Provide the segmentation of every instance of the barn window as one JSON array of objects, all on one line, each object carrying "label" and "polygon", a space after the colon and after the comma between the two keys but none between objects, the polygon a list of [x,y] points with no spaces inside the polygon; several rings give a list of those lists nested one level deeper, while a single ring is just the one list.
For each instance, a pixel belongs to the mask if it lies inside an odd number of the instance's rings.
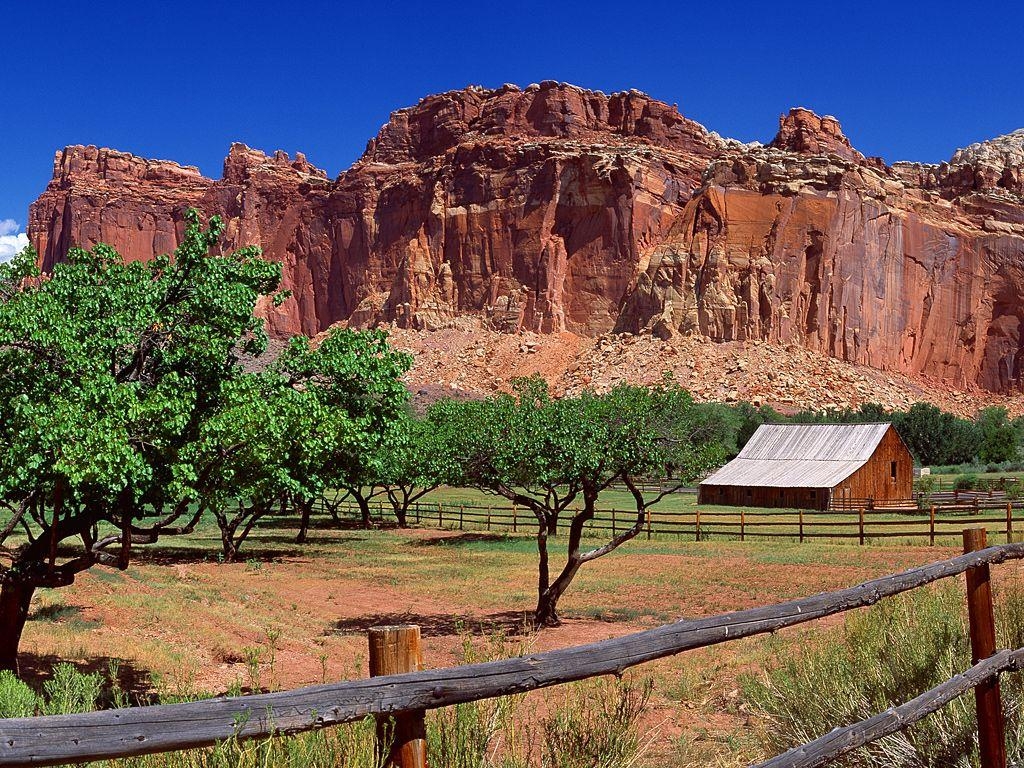
[{"label": "barn window", "polygon": [[892,482],[896,483],[897,477],[897,461],[890,461],[890,474]]}]

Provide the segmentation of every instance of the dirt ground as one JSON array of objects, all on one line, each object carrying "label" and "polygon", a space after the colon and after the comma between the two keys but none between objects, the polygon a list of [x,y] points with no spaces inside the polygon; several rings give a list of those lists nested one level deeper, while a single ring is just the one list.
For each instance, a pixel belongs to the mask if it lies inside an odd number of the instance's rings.
[{"label": "dirt ground", "polygon": [[[781,601],[841,587],[954,554],[945,548],[653,541],[634,542],[583,568],[562,602],[563,625],[534,635],[524,629],[536,579],[533,543],[528,537],[431,531],[316,531],[311,543],[300,548],[291,543],[291,530],[263,531],[243,551],[246,562],[218,564],[210,539],[191,540],[187,547],[153,551],[123,573],[100,569],[83,574],[72,588],[39,593],[23,642],[23,673],[43,677],[58,659],[106,672],[110,659],[118,659],[121,684],[140,698],[153,691],[185,696],[228,691],[234,683],[244,688],[286,688],[366,676],[366,628],[381,623],[410,622],[422,625],[426,664],[437,668],[462,663],[467,657],[546,650],[611,638],[681,618],[703,616]],[[653,732],[652,764],[697,744],[709,755],[732,750],[754,730],[739,698],[739,676],[760,671],[796,640],[805,642],[841,620],[835,619],[781,633],[779,637],[752,638],[687,653],[643,666],[636,674],[654,677],[656,688],[644,725]]]}]

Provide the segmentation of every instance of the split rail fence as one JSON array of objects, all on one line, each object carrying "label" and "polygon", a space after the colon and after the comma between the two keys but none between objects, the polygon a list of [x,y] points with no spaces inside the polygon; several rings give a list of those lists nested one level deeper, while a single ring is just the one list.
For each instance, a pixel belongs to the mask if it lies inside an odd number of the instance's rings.
[{"label": "split rail fence", "polygon": [[[1024,530],[1024,502],[976,497],[957,503],[933,504],[924,509],[864,508],[848,511],[835,510],[703,509],[699,507],[684,512],[650,509],[641,531],[649,539],[655,536],[684,537],[698,541],[730,539],[735,540],[784,539],[801,542],[822,539],[856,540],[861,545],[874,541],[891,539],[920,540],[932,545],[957,536],[965,524],[986,527],[991,534],[1004,537],[1007,543],[1013,542],[1014,530]],[[533,532],[538,522],[529,509],[515,506],[418,502],[408,512],[408,523],[418,526],[467,531]],[[631,528],[636,523],[636,510],[610,508],[598,510],[595,518],[585,526],[586,533],[615,535]],[[335,513],[358,520],[360,510],[353,504],[343,503],[335,507]],[[376,502],[371,508],[379,522],[390,519],[390,506]],[[327,507],[321,504],[314,507],[318,513],[327,514]]]},{"label": "split rail fence", "polygon": [[843,589],[784,603],[698,619],[688,619],[619,638],[515,658],[435,670],[422,670],[415,627],[383,627],[370,631],[370,664],[384,676],[272,693],[70,715],[0,719],[0,766],[33,766],[56,765],[207,747],[233,739],[273,738],[356,721],[371,715],[394,722],[387,761],[400,768],[424,768],[426,760],[423,720],[426,710],[529,691],[601,675],[618,674],[631,667],[690,650],[778,630],[847,611],[950,577],[966,575],[973,666],[934,689],[864,721],[834,731],[763,763],[761,768],[811,768],[824,765],[850,751],[905,728],[974,688],[977,705],[982,768],[1006,768],[1005,729],[999,691],[999,675],[1024,666],[1024,649],[997,651],[989,565],[1024,558],[1024,543],[987,547],[984,528],[963,530],[965,554]]}]

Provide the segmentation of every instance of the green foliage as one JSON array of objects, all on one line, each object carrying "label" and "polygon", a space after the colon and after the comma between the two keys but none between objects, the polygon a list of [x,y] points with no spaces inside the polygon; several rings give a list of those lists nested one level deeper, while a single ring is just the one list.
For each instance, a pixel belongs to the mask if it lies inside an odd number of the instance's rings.
[{"label": "green foliage", "polygon": [[[859,721],[923,693],[970,666],[970,651],[962,589],[952,588],[926,589],[885,601],[865,612],[849,614],[843,629],[827,634],[817,643],[802,643],[803,650],[781,656],[780,665],[761,678],[745,678],[742,691],[753,710],[763,718],[762,740],[772,755],[820,736],[830,730]],[[907,768],[925,765],[969,767],[976,758],[976,725],[972,696],[960,698],[901,733],[891,735],[838,761],[836,765]],[[1019,647],[1024,640],[1024,599],[1015,588],[1002,595],[998,603],[999,647]],[[1021,751],[1021,685],[1013,675],[1003,677],[1012,764]]]},{"label": "green foliage", "polygon": [[25,717],[35,714],[38,706],[37,697],[34,691],[22,681],[10,670],[0,670],[0,719],[6,718]]},{"label": "green foliage", "polygon": [[[209,419],[220,410],[234,383],[243,376],[239,353],[259,354],[267,344],[261,321],[252,316],[257,299],[275,290],[281,267],[261,260],[257,248],[246,248],[227,256],[210,256],[222,228],[216,217],[204,232],[197,213],[189,210],[184,238],[173,257],[164,255],[147,262],[127,262],[102,243],[89,252],[73,248],[47,279],[39,279],[25,257],[0,267],[0,284],[21,283],[0,301],[0,398],[10,405],[0,423],[0,497],[14,516],[5,536],[20,522],[29,542],[5,569],[5,577],[58,586],[72,581],[75,572],[104,558],[106,547],[123,544],[120,533],[144,518],[164,518],[167,506],[202,499],[209,469],[197,465],[190,452]],[[49,539],[81,538],[83,553],[67,562],[40,567]],[[160,526],[133,535],[155,537],[170,521],[163,519]],[[56,530],[46,507],[61,507]],[[117,558],[123,568],[127,548]]]},{"label": "green foliage", "polygon": [[1008,413],[1005,407],[992,406],[979,411],[976,421],[980,435],[980,445],[977,458],[984,463],[994,463],[1017,460],[1018,454],[1018,432],[1015,426],[1008,418]]},{"label": "green foliage", "polygon": [[917,481],[917,491],[928,496],[935,491],[937,486],[936,478],[930,475],[921,475]]},{"label": "green foliage", "polygon": [[916,403],[905,413],[897,412],[892,415],[892,422],[914,456],[923,465],[953,464],[972,461],[977,454],[980,446],[980,435],[977,427],[974,423],[942,411],[934,405],[923,403]]},{"label": "green foliage", "polygon": [[[206,499],[218,518],[227,559],[232,559],[253,524],[276,504],[313,499],[329,488],[343,487],[351,478],[377,478],[390,469],[392,452],[399,449],[404,438],[401,426],[408,395],[401,380],[412,362],[408,355],[391,350],[383,331],[332,330],[315,348],[306,337],[294,337],[287,348],[265,371],[240,377],[224,387],[223,405],[203,426],[199,440],[191,447],[190,459],[198,466],[217,466],[219,470],[208,477]],[[226,512],[235,499],[243,499],[234,515]]]},{"label": "green foliage", "polygon": [[451,455],[459,460],[450,464],[455,484],[478,487],[508,495],[523,489],[564,497],[581,492],[586,484],[599,491],[618,479],[665,475],[690,482],[725,459],[732,425],[719,408],[696,405],[688,393],[672,383],[652,389],[621,384],[605,395],[586,392],[574,397],[552,398],[542,378],[516,379],[514,393],[479,401],[441,401],[432,408],[427,419],[444,433],[452,443]]},{"label": "green foliage", "polygon": [[[280,266],[260,260],[257,249],[249,248],[224,257],[208,256],[222,229],[218,218],[203,232],[197,214],[190,212],[185,237],[173,258],[164,255],[147,262],[127,262],[102,243],[91,251],[72,249],[47,279],[30,280],[0,304],[0,395],[12,405],[0,426],[0,496],[19,499],[33,493],[50,493],[58,482],[65,483],[73,500],[113,505],[127,489],[133,503],[166,501],[194,489],[196,468],[181,461],[180,450],[193,438],[207,413],[218,404],[223,385],[240,371],[236,360],[240,348],[256,354],[266,345],[261,323],[251,314],[258,298],[272,291],[280,278]],[[18,260],[0,268],[4,280],[32,271]]]},{"label": "green foliage", "polygon": [[79,713],[93,711],[96,707],[102,691],[102,676],[98,673],[81,673],[72,664],[60,663],[54,666],[52,677],[43,684],[43,695],[42,714],[50,715]]},{"label": "green foliage", "polygon": [[978,475],[970,473],[957,476],[954,482],[954,489],[960,491],[965,491],[969,490],[980,489],[980,481]]}]

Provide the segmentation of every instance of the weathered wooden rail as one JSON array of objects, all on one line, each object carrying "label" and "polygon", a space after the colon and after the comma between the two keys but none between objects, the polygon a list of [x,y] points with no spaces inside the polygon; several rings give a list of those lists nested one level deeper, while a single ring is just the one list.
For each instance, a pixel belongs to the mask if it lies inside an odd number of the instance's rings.
[{"label": "weathered wooden rail", "polygon": [[[538,689],[601,675],[620,674],[630,667],[690,650],[793,626],[875,603],[881,599],[967,572],[987,575],[988,565],[1024,558],[1024,544],[1011,544],[983,549],[842,589],[784,603],[698,619],[688,619],[615,639],[515,658],[437,670],[427,670],[274,693],[70,715],[0,720],[0,766],[39,766],[115,758],[209,746],[232,738],[249,739],[292,734],[359,720],[367,716],[410,713]],[[978,672],[967,673],[969,682],[1000,665],[996,662]],[[776,762],[777,766],[821,764]]]}]

